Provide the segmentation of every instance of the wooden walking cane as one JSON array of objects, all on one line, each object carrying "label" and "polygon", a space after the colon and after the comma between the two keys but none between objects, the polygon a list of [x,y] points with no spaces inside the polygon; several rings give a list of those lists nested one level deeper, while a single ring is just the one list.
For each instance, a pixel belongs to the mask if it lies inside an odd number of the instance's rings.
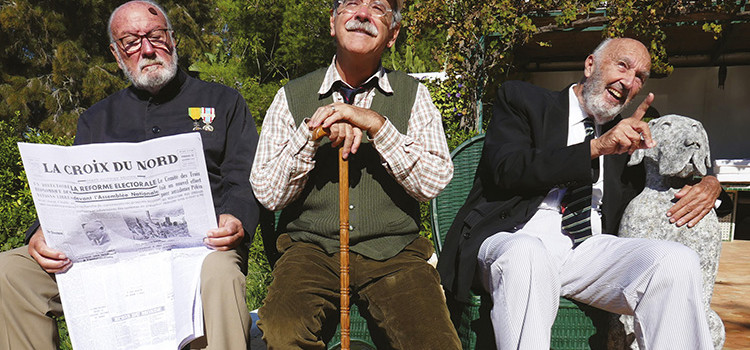
[{"label": "wooden walking cane", "polygon": [[[343,158],[343,148],[339,148],[339,157],[338,161],[339,167],[339,219],[340,229],[340,308],[341,312],[340,316],[341,350],[350,350],[350,317],[349,262],[349,174],[348,160]],[[313,131],[313,141],[327,134],[320,126]]]}]

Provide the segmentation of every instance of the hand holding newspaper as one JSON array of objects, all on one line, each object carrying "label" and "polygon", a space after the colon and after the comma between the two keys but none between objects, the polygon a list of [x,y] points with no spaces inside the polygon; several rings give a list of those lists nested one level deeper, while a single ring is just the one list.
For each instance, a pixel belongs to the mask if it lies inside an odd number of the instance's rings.
[{"label": "hand holding newspaper", "polygon": [[199,279],[203,258],[212,251],[204,246],[203,239],[208,230],[216,227],[216,218],[207,173],[200,133],[191,133],[159,138],[139,143],[116,143],[63,146],[18,143],[35,205],[47,244],[51,247],[63,251],[73,264],[69,270],[56,276],[72,344],[75,349],[154,349],[179,348],[203,334],[203,319]]}]

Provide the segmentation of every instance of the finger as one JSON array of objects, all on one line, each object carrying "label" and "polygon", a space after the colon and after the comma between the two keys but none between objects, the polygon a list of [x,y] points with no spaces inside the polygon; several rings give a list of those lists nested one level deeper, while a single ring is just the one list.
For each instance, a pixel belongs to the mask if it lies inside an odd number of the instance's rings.
[{"label": "finger", "polygon": [[650,106],[654,99],[654,97],[653,93],[649,93],[642,103],[641,103],[633,114],[630,118],[640,121],[642,120],[646,112]]},{"label": "finger", "polygon": [[67,259],[66,255],[63,252],[49,247],[43,239],[41,240],[36,240],[32,243],[31,241],[29,246],[30,254],[32,249],[39,256],[46,259],[62,261]]},{"label": "finger", "polygon": [[710,212],[710,209],[705,209],[702,211],[692,219],[688,222],[688,227],[691,228],[693,227],[701,220]]},{"label": "finger", "polygon": [[321,125],[324,120],[330,116],[335,113],[335,107],[332,105],[327,105],[318,108],[314,113],[310,120],[308,122],[308,126],[310,129],[314,129]]},{"label": "finger", "polygon": [[337,112],[329,116],[324,120],[322,121],[321,126],[325,128],[329,128],[332,125],[338,122],[347,120],[344,113],[341,111],[337,111]]},{"label": "finger", "polygon": [[678,199],[682,199],[685,196],[692,190],[693,186],[689,185],[686,185],[678,191],[674,196],[674,197]]},{"label": "finger", "polygon": [[331,147],[335,147],[334,148],[339,146],[343,140],[342,139],[343,132],[342,131],[342,125],[340,124],[335,124],[330,127],[331,133],[329,134],[329,138],[331,141]]},{"label": "finger", "polygon": [[69,259],[62,266],[56,267],[46,267],[42,266],[45,271],[49,273],[60,273],[64,272],[68,270],[72,267],[72,263]]},{"label": "finger", "polygon": [[690,216],[690,214],[697,206],[691,201],[687,201],[683,199],[679,201],[673,206],[674,210],[670,209],[672,213],[670,217],[670,223],[676,223],[680,222],[680,226],[686,222],[693,218],[694,214]]},{"label": "finger", "polygon": [[346,135],[342,149],[342,155],[343,159],[347,159],[350,153],[353,141],[354,134],[351,126],[348,126],[344,128]]},{"label": "finger", "polygon": [[232,248],[238,244],[241,240],[241,235],[238,233],[232,235],[220,237],[213,237],[215,238],[208,237],[204,239],[204,243],[208,246],[213,249],[220,250],[227,250]]},{"label": "finger", "polygon": [[351,153],[355,155],[361,143],[362,137],[363,137],[363,133],[361,129],[354,126],[353,131],[354,135],[354,139],[352,143],[352,146]]},{"label": "finger", "polygon": [[45,256],[37,249],[35,249],[30,246],[29,249],[29,253],[37,262],[43,269],[49,273],[55,273],[64,271],[68,269],[71,262],[68,258],[58,259]]},{"label": "finger", "polygon": [[217,229],[212,229],[208,231],[206,236],[210,238],[218,238],[233,235],[235,232],[227,228],[219,228]]}]

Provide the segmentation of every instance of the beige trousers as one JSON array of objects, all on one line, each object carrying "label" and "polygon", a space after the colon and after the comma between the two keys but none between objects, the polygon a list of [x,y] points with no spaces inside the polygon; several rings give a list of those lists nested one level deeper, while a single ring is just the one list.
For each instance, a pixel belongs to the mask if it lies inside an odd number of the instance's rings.
[{"label": "beige trousers", "polygon": [[[28,253],[28,245],[0,254],[0,350],[37,350],[56,349],[58,337],[56,324],[52,316],[62,315],[62,307],[54,275],[46,273]],[[201,273],[201,289],[204,312],[205,336],[195,340],[190,345],[190,349],[245,349],[251,324],[250,316],[245,303],[245,277],[241,269],[243,260],[236,250],[225,251],[216,251],[208,255],[204,261]]]}]

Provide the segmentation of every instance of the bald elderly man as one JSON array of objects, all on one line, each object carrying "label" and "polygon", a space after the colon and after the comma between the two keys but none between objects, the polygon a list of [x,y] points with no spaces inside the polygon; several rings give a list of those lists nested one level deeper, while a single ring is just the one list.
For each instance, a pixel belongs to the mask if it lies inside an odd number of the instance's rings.
[{"label": "bald elderly man", "polygon": [[[584,75],[579,82],[559,92],[553,92],[522,82],[506,82],[499,88],[473,188],[448,233],[438,266],[447,295],[459,302],[466,302],[475,276],[492,299],[493,307],[490,313],[498,349],[549,349],[552,325],[562,296],[612,312],[635,316],[637,342],[644,349],[710,349],[712,343],[701,299],[702,281],[698,255],[679,243],[616,236],[623,210],[630,200],[643,189],[645,175],[642,167],[626,168],[627,159],[636,149],[654,147],[647,124],[641,120],[654,97],[650,93],[631,117],[623,119],[618,114],[638,94],[649,75],[651,64],[647,48],[635,39],[606,39],[584,62]],[[693,186],[687,186],[678,193],[676,203],[666,214],[675,225],[693,225],[712,209],[721,190],[716,177],[708,176]]]}]

